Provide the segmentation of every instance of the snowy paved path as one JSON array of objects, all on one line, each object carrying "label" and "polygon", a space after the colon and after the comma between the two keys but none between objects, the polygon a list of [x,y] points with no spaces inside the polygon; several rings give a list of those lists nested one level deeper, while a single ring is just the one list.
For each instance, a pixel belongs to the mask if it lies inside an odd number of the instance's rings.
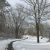
[{"label": "snowy paved path", "polygon": [[[14,50],[50,50],[50,43],[47,43],[48,39],[45,38],[41,39],[40,38],[40,43],[38,43],[40,44],[36,43],[37,38],[36,40],[36,37],[29,37],[29,38],[25,40],[17,41],[13,43]],[[9,45],[10,41],[18,40],[20,39],[9,39],[7,40],[0,41],[0,50],[5,50],[5,49],[7,46],[8,43]]]},{"label": "snowy paved path", "polygon": [[[25,43],[21,42],[23,43],[19,42],[15,42],[13,46],[14,48],[14,50],[50,50],[50,43],[46,43],[44,44],[45,43],[37,44],[33,44]],[[7,47],[7,42],[3,41],[4,42],[0,43],[0,50],[5,50],[5,47]]]},{"label": "snowy paved path", "polygon": [[46,46],[40,45],[41,46],[32,45],[34,46],[30,45],[31,46],[27,45],[23,45],[23,49],[22,48],[18,50],[49,50],[50,50],[50,44],[48,48],[48,45]]},{"label": "snowy paved path", "polygon": [[21,42],[23,43],[19,42],[15,42],[14,44],[16,45],[13,45],[15,49],[13,50],[50,50],[50,43],[43,43],[35,44],[29,43],[31,44],[27,43]]}]

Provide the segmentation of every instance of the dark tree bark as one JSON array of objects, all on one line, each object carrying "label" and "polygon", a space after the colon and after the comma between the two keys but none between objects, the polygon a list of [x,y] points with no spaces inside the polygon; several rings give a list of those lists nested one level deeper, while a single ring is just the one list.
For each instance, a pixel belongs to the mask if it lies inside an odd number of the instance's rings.
[{"label": "dark tree bark", "polygon": [[15,36],[15,38],[19,38],[19,37],[18,33],[19,29],[16,25]]},{"label": "dark tree bark", "polygon": [[39,25],[40,24],[36,23],[36,27],[37,35],[37,43],[39,43]]}]

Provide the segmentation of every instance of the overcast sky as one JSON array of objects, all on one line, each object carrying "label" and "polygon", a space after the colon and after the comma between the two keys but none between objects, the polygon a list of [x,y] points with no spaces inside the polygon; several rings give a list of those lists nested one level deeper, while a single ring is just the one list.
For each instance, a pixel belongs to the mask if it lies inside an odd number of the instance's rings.
[{"label": "overcast sky", "polygon": [[15,7],[16,3],[24,5],[28,5],[23,1],[19,0],[6,0],[10,3],[8,4],[11,4],[12,7]]},{"label": "overcast sky", "polygon": [[[16,4],[16,3],[24,5],[28,5],[23,1],[19,0],[7,0],[9,3],[9,5],[10,3],[13,8]],[[50,2],[50,0],[47,1]]]}]

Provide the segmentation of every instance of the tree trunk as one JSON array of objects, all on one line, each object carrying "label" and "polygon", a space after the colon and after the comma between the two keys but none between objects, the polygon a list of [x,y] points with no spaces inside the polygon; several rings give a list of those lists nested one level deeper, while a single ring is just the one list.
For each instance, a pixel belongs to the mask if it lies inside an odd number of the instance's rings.
[{"label": "tree trunk", "polygon": [[40,24],[36,23],[36,27],[37,35],[37,43],[39,43],[39,25]]},{"label": "tree trunk", "polygon": [[19,37],[18,32],[19,28],[16,26],[15,34],[15,38],[18,38]]},{"label": "tree trunk", "polygon": [[15,38],[19,38],[17,39],[21,38],[20,31],[19,27],[16,27],[15,34]]}]

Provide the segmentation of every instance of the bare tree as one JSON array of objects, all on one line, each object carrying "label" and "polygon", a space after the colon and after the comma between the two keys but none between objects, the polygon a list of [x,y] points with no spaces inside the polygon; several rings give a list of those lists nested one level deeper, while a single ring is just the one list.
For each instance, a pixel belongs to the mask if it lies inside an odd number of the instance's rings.
[{"label": "bare tree", "polygon": [[[23,34],[21,34],[23,30],[22,31],[23,27],[22,29],[23,23],[24,22],[26,15],[27,17],[28,11],[26,14],[26,9],[23,7],[25,6],[23,6],[19,4],[20,5],[17,4],[16,8],[13,12],[12,14],[15,25],[16,29],[15,30],[15,34],[16,38],[21,38],[21,35]],[[24,10],[25,10],[25,11],[24,12]]]},{"label": "bare tree", "polygon": [[32,15],[35,19],[36,26],[37,38],[37,43],[39,43],[39,34],[40,30],[39,25],[40,25],[41,17],[43,17],[44,15],[44,17],[48,15],[50,12],[48,9],[50,7],[50,3],[47,3],[47,0],[23,0],[28,4],[28,6],[29,4],[32,9],[33,15]]}]

